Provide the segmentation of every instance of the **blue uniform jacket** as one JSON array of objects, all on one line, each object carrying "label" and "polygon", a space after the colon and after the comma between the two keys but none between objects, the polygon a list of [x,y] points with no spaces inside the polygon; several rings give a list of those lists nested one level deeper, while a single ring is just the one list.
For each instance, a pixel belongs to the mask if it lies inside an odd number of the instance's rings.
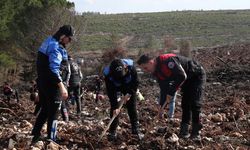
[{"label": "blue uniform jacket", "polygon": [[67,52],[65,48],[59,44],[59,43],[56,39],[51,36],[49,36],[42,44],[39,49],[38,52],[37,66],[38,72],[38,77],[39,77],[43,79],[47,78],[50,81],[57,83],[61,82],[62,80],[60,73],[60,68],[62,60],[67,60],[68,58]]}]

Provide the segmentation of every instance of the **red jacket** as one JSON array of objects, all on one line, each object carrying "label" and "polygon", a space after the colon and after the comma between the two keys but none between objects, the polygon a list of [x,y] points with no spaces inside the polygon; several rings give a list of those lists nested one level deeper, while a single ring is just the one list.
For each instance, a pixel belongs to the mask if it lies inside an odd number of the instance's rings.
[{"label": "red jacket", "polygon": [[161,55],[156,58],[156,69],[153,75],[157,77],[161,92],[160,99],[160,105],[164,104],[166,99],[166,95],[171,95],[172,97],[175,93],[181,86],[187,80],[191,78],[204,72],[201,66],[195,61],[189,58],[181,56],[177,56],[176,54],[170,54],[165,54]]}]

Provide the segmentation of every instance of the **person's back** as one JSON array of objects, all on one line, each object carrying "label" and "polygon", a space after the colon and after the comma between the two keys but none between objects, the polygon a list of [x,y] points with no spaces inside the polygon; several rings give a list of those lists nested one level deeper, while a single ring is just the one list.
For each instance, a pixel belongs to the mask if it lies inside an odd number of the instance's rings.
[{"label": "person's back", "polygon": [[69,86],[76,86],[81,82],[82,78],[81,68],[79,66],[76,62],[72,61],[70,61],[71,76],[70,77],[69,82]]},{"label": "person's back", "polygon": [[60,71],[60,75],[61,73],[62,80],[65,86],[68,87],[69,86],[69,82],[71,74],[71,72],[70,65],[68,60],[63,60],[61,64]]}]

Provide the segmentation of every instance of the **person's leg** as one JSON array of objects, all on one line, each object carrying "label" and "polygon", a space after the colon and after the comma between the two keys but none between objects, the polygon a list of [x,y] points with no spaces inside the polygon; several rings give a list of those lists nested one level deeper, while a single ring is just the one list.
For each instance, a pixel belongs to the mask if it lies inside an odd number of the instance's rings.
[{"label": "person's leg", "polygon": [[134,94],[136,93],[132,94],[129,101],[127,101],[126,105],[128,113],[130,120],[132,132],[132,134],[138,134],[139,126],[138,120],[138,116],[136,108],[136,94]]},{"label": "person's leg", "polygon": [[13,93],[14,92],[10,91],[6,93],[5,94],[7,98],[8,102],[9,103],[10,103],[11,97],[11,96]]},{"label": "person's leg", "polygon": [[34,127],[32,131],[32,135],[36,136],[40,136],[40,132],[43,126],[46,121],[48,115],[46,107],[42,106],[41,110],[37,118],[36,119],[36,123],[35,121]]},{"label": "person's leg", "polygon": [[42,128],[48,117],[48,109],[47,96],[44,92],[44,90],[40,90],[39,95],[39,102],[36,107],[37,108],[38,106],[40,110],[41,109],[37,117],[31,134],[34,136],[32,140],[32,144],[33,143],[37,142],[40,138],[41,133],[40,132]]},{"label": "person's leg", "polygon": [[80,86],[79,85],[74,88],[74,93],[75,99],[77,106],[77,114],[80,114],[81,112],[81,106],[80,93]]},{"label": "person's leg", "polygon": [[176,92],[174,96],[172,98],[169,104],[169,107],[168,116],[171,120],[174,116],[175,108],[175,104],[177,92]]},{"label": "person's leg", "polygon": [[67,122],[69,121],[69,117],[68,112],[65,101],[63,100],[61,105],[61,109],[60,109],[62,116],[63,120]]},{"label": "person's leg", "polygon": [[7,94],[7,98],[9,104],[10,103],[11,97],[10,93],[8,96]]},{"label": "person's leg", "polygon": [[48,94],[50,96],[49,100],[48,113],[48,118],[47,127],[48,139],[55,141],[57,136],[57,120],[59,112],[59,110],[61,106],[60,92],[58,88],[59,87],[55,87],[51,88]]},{"label": "person's leg", "polygon": [[193,96],[191,100],[192,119],[192,127],[191,138],[195,138],[200,139],[200,133],[199,133],[202,127],[202,125],[200,121],[200,116],[202,104],[202,98],[205,86],[205,82],[206,78],[205,75],[197,79],[193,82],[192,92],[191,92]]},{"label": "person's leg", "polygon": [[68,91],[69,98],[68,98],[71,104],[74,105],[75,103],[74,91],[73,93],[74,89],[73,86],[69,86]]},{"label": "person's leg", "polygon": [[184,138],[188,138],[190,136],[189,133],[189,125],[191,117],[190,99],[191,96],[189,92],[189,85],[187,82],[184,87],[182,89],[182,100],[181,104],[182,110],[182,119],[180,129],[180,137]]},{"label": "person's leg", "polygon": [[15,91],[15,97],[18,104],[19,102],[19,95],[17,89]]},{"label": "person's leg", "polygon": [[80,97],[81,105],[84,105],[84,89],[80,84]]},{"label": "person's leg", "polygon": [[[111,124],[109,128],[109,132],[108,139],[109,141],[113,141],[116,140],[117,137],[116,132],[116,128],[118,127],[119,121],[119,114],[113,121]],[[114,117],[113,116],[113,111],[116,109],[111,106],[110,113],[110,118]]]}]

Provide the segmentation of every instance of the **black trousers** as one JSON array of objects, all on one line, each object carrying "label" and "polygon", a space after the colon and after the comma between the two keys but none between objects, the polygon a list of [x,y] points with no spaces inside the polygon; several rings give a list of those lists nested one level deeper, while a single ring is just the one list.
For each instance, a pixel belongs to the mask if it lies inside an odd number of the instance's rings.
[{"label": "black trousers", "polygon": [[73,91],[73,95],[75,98],[76,103],[77,107],[77,113],[80,113],[81,111],[81,97],[80,99],[81,91],[81,85],[79,84],[77,85],[71,85],[73,86],[70,85],[69,89],[69,93],[72,93]]},{"label": "black trousers", "polygon": [[67,102],[63,100],[62,99],[61,108],[60,109],[62,117],[64,121],[69,121],[69,117],[68,113]]},{"label": "black trousers", "polygon": [[60,97],[60,93],[59,89],[57,85],[52,85],[41,81],[39,82],[38,80],[38,86],[40,105],[41,103],[41,109],[36,120],[34,127],[32,131],[32,135],[36,136],[40,136],[41,133],[40,132],[42,128],[46,121],[47,121],[47,130],[48,138],[54,140],[56,139],[57,124],[57,120],[60,106],[61,102]]},{"label": "black trousers", "polygon": [[[138,124],[138,117],[136,109],[136,93],[134,92],[130,92],[131,96],[129,101],[127,101],[126,105],[125,103],[125,108],[126,106],[127,110],[132,128],[137,128]],[[114,120],[111,125],[109,130],[111,131],[109,132],[115,132],[116,128],[118,127],[119,121],[119,114]],[[111,119],[113,116],[113,111],[117,108],[113,108],[111,103],[110,115]],[[121,93],[124,95],[128,93],[129,93],[129,92],[122,90],[121,89]]]},{"label": "black trousers", "polygon": [[14,92],[12,92],[7,92],[9,93],[4,93],[4,94],[7,98],[7,99],[10,104],[11,96],[13,93]]},{"label": "black trousers", "polygon": [[182,95],[182,101],[181,105],[182,109],[182,124],[189,124],[192,116],[192,123],[195,124],[200,124],[200,116],[202,104],[202,97],[204,92],[206,77],[205,73],[202,73],[202,74],[191,77],[191,78],[186,80],[182,87],[182,91],[181,89]]}]

